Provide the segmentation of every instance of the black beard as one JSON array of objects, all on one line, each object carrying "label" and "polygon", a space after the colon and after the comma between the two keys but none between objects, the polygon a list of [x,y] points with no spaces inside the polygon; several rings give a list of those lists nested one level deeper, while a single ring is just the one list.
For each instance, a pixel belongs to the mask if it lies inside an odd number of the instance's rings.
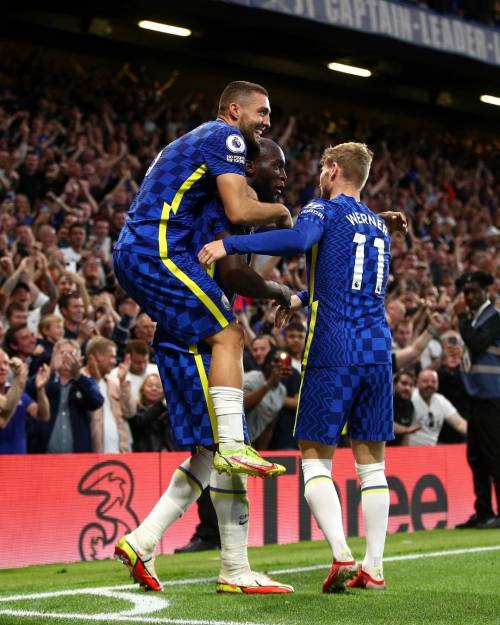
[{"label": "black beard", "polygon": [[255,137],[253,131],[250,132],[246,129],[240,129],[241,132],[245,140],[252,148],[259,149],[259,142],[255,140]]}]

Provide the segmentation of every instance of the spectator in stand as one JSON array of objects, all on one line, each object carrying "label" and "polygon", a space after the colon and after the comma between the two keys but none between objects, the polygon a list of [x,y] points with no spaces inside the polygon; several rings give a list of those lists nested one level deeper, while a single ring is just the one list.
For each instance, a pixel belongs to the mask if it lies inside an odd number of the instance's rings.
[{"label": "spectator in stand", "polygon": [[292,367],[301,374],[301,366],[302,358],[305,346],[306,334],[306,329],[304,325],[298,322],[294,322],[289,324],[285,327],[284,334],[284,345],[287,351],[291,354],[292,360]]},{"label": "spectator in stand", "polygon": [[77,266],[85,255],[87,255],[85,248],[86,238],[86,230],[84,224],[77,222],[70,225],[68,232],[68,247],[62,248],[66,268],[72,271],[76,271]]},{"label": "spectator in stand", "polygon": [[405,435],[403,444],[412,446],[425,445],[436,445],[442,425],[445,420],[458,431],[465,435],[467,428],[467,423],[452,404],[441,394],[437,392],[439,383],[438,373],[431,369],[425,369],[419,373],[417,380],[417,387],[412,394],[412,401],[414,409],[414,417],[412,425],[419,426],[418,430]]},{"label": "spectator in stand", "polygon": [[28,312],[26,304],[21,303],[17,301],[12,301],[7,307],[5,313],[5,325],[7,328],[15,325],[22,324],[28,325]]},{"label": "spectator in stand", "polygon": [[154,336],[156,329],[156,323],[144,312],[138,315],[134,329],[134,338],[145,341],[149,346],[150,351],[149,362],[156,363],[155,355],[152,346]]},{"label": "spectator in stand", "polygon": [[40,364],[35,353],[36,347],[36,338],[34,334],[27,324],[18,324],[10,327],[5,334],[4,341],[4,347],[9,356],[19,358],[28,368],[29,375],[33,375]]},{"label": "spectator in stand", "polygon": [[163,388],[158,373],[153,373],[146,376],[139,388],[139,397],[135,413],[130,421],[133,439],[133,451],[162,451],[175,449],[170,431],[170,426]]},{"label": "spectator in stand", "polygon": [[457,281],[457,287],[461,291],[454,303],[454,310],[458,316],[460,333],[467,349],[463,360],[462,373],[463,381],[467,392],[470,397],[470,414],[467,438],[467,459],[473,475],[475,498],[475,514],[468,520],[456,527],[477,527],[483,529],[496,528],[500,527],[500,507],[495,516],[492,504],[491,486],[493,482],[498,506],[500,506],[500,313],[492,304],[488,297],[488,287],[493,284],[493,275],[480,271],[464,273]]},{"label": "spectator in stand", "polygon": [[[0,349],[0,454],[27,454],[27,439],[26,432],[29,418],[37,419],[44,422],[50,419],[50,409],[45,389],[50,370],[48,366],[43,366],[38,370],[35,381],[37,403],[25,391],[27,376],[27,367],[19,358],[9,358],[5,351]],[[12,382],[8,385],[9,365],[12,376]]]},{"label": "spectator in stand", "polygon": [[398,322],[393,329],[392,336],[393,334],[393,349],[396,351],[404,347],[406,347],[412,342],[413,332],[413,323],[409,320],[404,320]]},{"label": "spectator in stand", "polygon": [[[442,351],[441,364],[438,370],[440,392],[455,406],[458,412],[468,421],[470,414],[470,400],[461,377],[460,367],[464,353],[464,344],[459,333],[453,330],[449,330],[441,336]],[[465,442],[465,436],[452,427],[445,421],[441,430],[438,441],[440,443],[461,443]]]},{"label": "spectator in stand", "polygon": [[394,396],[393,400],[394,420],[394,429],[395,439],[387,443],[389,445],[402,445],[404,436],[416,432],[420,429],[419,425],[413,424],[414,420],[414,408],[412,400],[412,395],[414,391],[415,381],[414,375],[411,371],[405,370],[400,370],[394,377]]},{"label": "spectator in stand", "polygon": [[42,317],[38,329],[39,335],[40,337],[37,342],[39,357],[42,362],[50,362],[52,357],[53,348],[58,341],[64,337],[64,327],[62,318],[57,315],[49,314]]},{"label": "spectator in stand", "polygon": [[[54,346],[51,363],[51,373],[45,388],[50,408],[50,420],[44,423],[31,423],[28,432],[28,453],[76,453],[91,452],[90,421],[90,411],[98,408],[104,401],[94,380],[82,373],[80,347],[76,341],[62,338]],[[36,396],[36,379],[32,378],[28,381],[27,390],[32,397]]]},{"label": "spectator in stand", "polygon": [[[149,362],[149,345],[144,341],[136,339],[128,341],[125,351],[125,355],[129,360],[129,369],[126,376],[126,380],[130,383],[130,391],[131,411],[135,413],[140,399],[141,389],[146,379],[153,375],[159,375],[157,365]],[[110,372],[110,378],[118,382],[120,369],[118,365]],[[149,382],[153,386],[153,379]]]},{"label": "spectator in stand", "polygon": [[66,295],[62,295],[59,299],[59,309],[64,321],[64,338],[73,339],[77,340],[81,344],[83,343],[96,333],[94,321],[85,318],[85,306],[82,298],[76,293],[71,293]]},{"label": "spectator in stand", "polygon": [[292,375],[291,358],[287,352],[281,350],[271,349],[267,354],[262,365],[262,369],[245,372],[244,377],[244,406],[247,423],[248,435],[253,446],[258,450],[263,450],[267,449],[275,427],[277,418],[279,413],[285,405],[287,398],[287,390],[283,382],[287,378]]},{"label": "spectator in stand", "polygon": [[100,257],[103,262],[110,263],[111,261],[111,256],[112,244],[110,234],[110,225],[109,220],[105,217],[96,217],[92,228],[92,232],[88,244],[94,256]]},{"label": "spectator in stand", "polygon": [[267,356],[274,347],[274,343],[272,337],[266,334],[255,336],[251,343],[251,353],[252,361],[247,364],[245,371],[258,370],[262,370]]},{"label": "spectator in stand", "polygon": [[109,375],[116,363],[116,346],[111,340],[96,335],[88,343],[86,351],[87,366],[83,371],[96,381],[100,392],[104,400],[104,404],[93,411],[91,417],[92,451],[99,453],[117,453],[131,451],[131,435],[127,420],[133,415],[130,399],[130,384],[126,379],[130,364],[130,357],[126,357],[124,361],[118,366],[118,382],[114,381]]}]

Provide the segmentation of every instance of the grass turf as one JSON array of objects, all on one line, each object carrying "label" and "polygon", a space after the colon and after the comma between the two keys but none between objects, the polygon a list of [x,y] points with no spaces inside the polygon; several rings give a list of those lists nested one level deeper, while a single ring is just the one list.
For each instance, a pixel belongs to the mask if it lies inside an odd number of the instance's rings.
[{"label": "grass turf", "polygon": [[[218,554],[214,551],[158,557],[157,570],[161,580],[167,583],[164,594],[140,594],[147,604],[150,597],[169,601],[170,605],[158,611],[121,617],[120,622],[183,623],[201,622],[274,624],[279,625],[325,625],[336,622],[346,625],[382,624],[387,625],[481,625],[500,624],[500,551],[484,551],[419,559],[390,561],[391,557],[412,554],[500,545],[500,530],[435,530],[410,534],[392,534],[387,539],[385,572],[388,589],[384,592],[354,590],[338,595],[323,595],[320,591],[321,583],[327,571],[330,557],[328,548],[322,541],[250,549],[250,558],[254,570],[268,571],[325,565],[315,570],[273,574],[276,578],[295,585],[294,595],[268,596],[215,595],[213,581],[194,582],[195,578],[214,578],[218,570]],[[126,568],[115,560],[0,570],[0,625],[35,625],[50,623],[78,625],[87,622],[110,624],[119,620],[113,614],[129,611],[133,605],[125,598],[90,595],[71,595],[13,601],[1,599],[14,595],[107,586],[124,585],[128,580]],[[1,614],[8,609],[44,612],[46,617]],[[362,557],[364,540],[355,538],[349,541],[356,557]],[[71,613],[89,615],[88,619],[70,617]],[[90,620],[97,613],[104,614],[101,620]],[[57,618],[49,614],[69,615]]]}]

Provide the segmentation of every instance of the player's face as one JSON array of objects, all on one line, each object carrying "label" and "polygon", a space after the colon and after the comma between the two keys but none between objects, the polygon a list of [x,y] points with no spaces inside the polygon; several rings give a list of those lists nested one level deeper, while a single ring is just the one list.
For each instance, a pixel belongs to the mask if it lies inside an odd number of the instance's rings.
[{"label": "player's face", "polygon": [[262,94],[258,93],[253,93],[251,97],[243,103],[240,104],[240,117],[238,123],[238,127],[242,133],[246,141],[251,145],[258,147],[261,138],[264,131],[270,127],[270,106],[268,98]]},{"label": "player's face", "polygon": [[253,163],[254,168],[254,172],[252,176],[251,185],[255,190],[260,201],[267,202],[274,202],[278,201],[283,191],[287,177],[285,171],[285,160],[283,152],[277,145],[261,152],[259,156]]}]

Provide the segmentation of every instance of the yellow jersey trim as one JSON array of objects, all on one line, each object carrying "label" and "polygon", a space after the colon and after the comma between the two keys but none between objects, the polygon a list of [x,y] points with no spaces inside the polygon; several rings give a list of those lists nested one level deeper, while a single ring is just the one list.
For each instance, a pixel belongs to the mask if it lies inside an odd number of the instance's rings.
[{"label": "yellow jersey trim", "polygon": [[311,250],[311,264],[309,276],[309,305],[311,309],[310,317],[310,321],[306,343],[302,363],[301,382],[300,384],[298,400],[293,431],[294,436],[296,431],[298,417],[300,406],[301,396],[305,374],[307,364],[311,345],[313,339],[317,317],[318,301],[314,301],[315,278],[318,250],[318,244],[316,243]]},{"label": "yellow jersey trim", "polygon": [[197,370],[201,383],[209,416],[214,440],[214,443],[218,444],[218,437],[217,420],[213,403],[208,390],[208,379],[207,375],[201,354],[199,354],[197,345],[189,345],[189,351],[194,357]]},{"label": "yellow jersey trim", "polygon": [[168,257],[167,226],[171,213],[176,214],[183,198],[185,193],[199,180],[204,176],[208,169],[207,165],[203,164],[188,177],[182,184],[176,193],[171,204],[164,202],[160,219],[158,236],[159,250],[159,254],[162,261],[169,271],[189,289],[207,308],[214,316],[222,328],[226,327],[229,323],[214,301]]}]

